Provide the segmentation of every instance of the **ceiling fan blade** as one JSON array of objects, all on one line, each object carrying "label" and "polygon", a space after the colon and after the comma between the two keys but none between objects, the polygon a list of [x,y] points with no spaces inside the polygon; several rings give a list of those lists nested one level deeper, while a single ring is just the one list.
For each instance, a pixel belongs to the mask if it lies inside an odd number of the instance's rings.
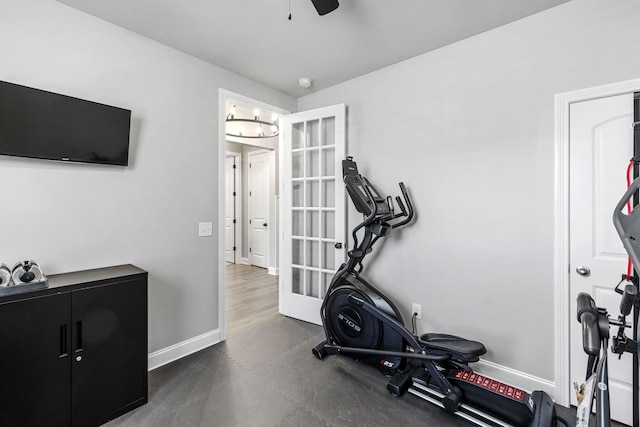
[{"label": "ceiling fan blade", "polygon": [[338,8],[339,4],[338,0],[311,0],[317,11],[319,15],[324,15]]}]

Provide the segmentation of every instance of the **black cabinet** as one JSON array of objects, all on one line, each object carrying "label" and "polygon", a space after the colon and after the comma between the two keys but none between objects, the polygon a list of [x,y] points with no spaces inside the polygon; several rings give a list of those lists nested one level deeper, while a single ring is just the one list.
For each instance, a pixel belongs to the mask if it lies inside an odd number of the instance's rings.
[{"label": "black cabinet", "polygon": [[97,426],[147,402],[147,272],[130,265],[126,265],[50,276],[48,289],[0,298],[0,426]]}]

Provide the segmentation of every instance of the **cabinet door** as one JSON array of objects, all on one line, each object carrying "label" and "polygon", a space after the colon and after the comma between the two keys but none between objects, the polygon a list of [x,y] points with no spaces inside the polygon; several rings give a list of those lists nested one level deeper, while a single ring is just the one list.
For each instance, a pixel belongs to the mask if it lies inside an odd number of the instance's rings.
[{"label": "cabinet door", "polygon": [[146,402],[147,397],[147,288],[145,279],[134,279],[111,284],[83,289],[72,292],[72,376],[71,406],[73,425],[84,426],[99,425],[122,414],[127,411]]},{"label": "cabinet door", "polygon": [[70,293],[19,300],[0,304],[0,426],[68,426],[70,422],[70,365],[69,360],[70,344]]}]

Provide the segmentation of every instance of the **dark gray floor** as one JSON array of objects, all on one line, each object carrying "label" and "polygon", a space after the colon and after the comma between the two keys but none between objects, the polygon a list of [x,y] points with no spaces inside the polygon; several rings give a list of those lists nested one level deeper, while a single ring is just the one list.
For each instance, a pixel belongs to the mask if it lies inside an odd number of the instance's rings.
[{"label": "dark gray floor", "polygon": [[309,427],[324,426],[465,426],[469,424],[411,395],[395,398],[386,391],[386,378],[373,368],[344,357],[333,356],[323,361],[316,360],[310,349],[323,339],[320,327],[280,316],[259,329],[248,330],[230,337],[227,341],[157,369],[149,373],[149,403],[111,422],[106,426],[280,426],[284,427],[301,426]]}]

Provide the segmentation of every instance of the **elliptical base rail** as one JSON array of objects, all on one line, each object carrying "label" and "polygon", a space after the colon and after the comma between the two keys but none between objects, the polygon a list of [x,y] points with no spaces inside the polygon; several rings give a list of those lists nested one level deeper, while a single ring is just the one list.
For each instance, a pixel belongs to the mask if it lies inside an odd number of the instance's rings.
[{"label": "elliptical base rail", "polygon": [[[514,427],[510,424],[508,424],[486,413],[464,403],[462,403],[455,415],[473,423],[478,426],[485,427]],[[444,405],[442,402],[445,396],[437,391],[421,384],[416,382],[415,381],[408,390],[408,392],[420,398],[438,406],[444,409]]]}]

